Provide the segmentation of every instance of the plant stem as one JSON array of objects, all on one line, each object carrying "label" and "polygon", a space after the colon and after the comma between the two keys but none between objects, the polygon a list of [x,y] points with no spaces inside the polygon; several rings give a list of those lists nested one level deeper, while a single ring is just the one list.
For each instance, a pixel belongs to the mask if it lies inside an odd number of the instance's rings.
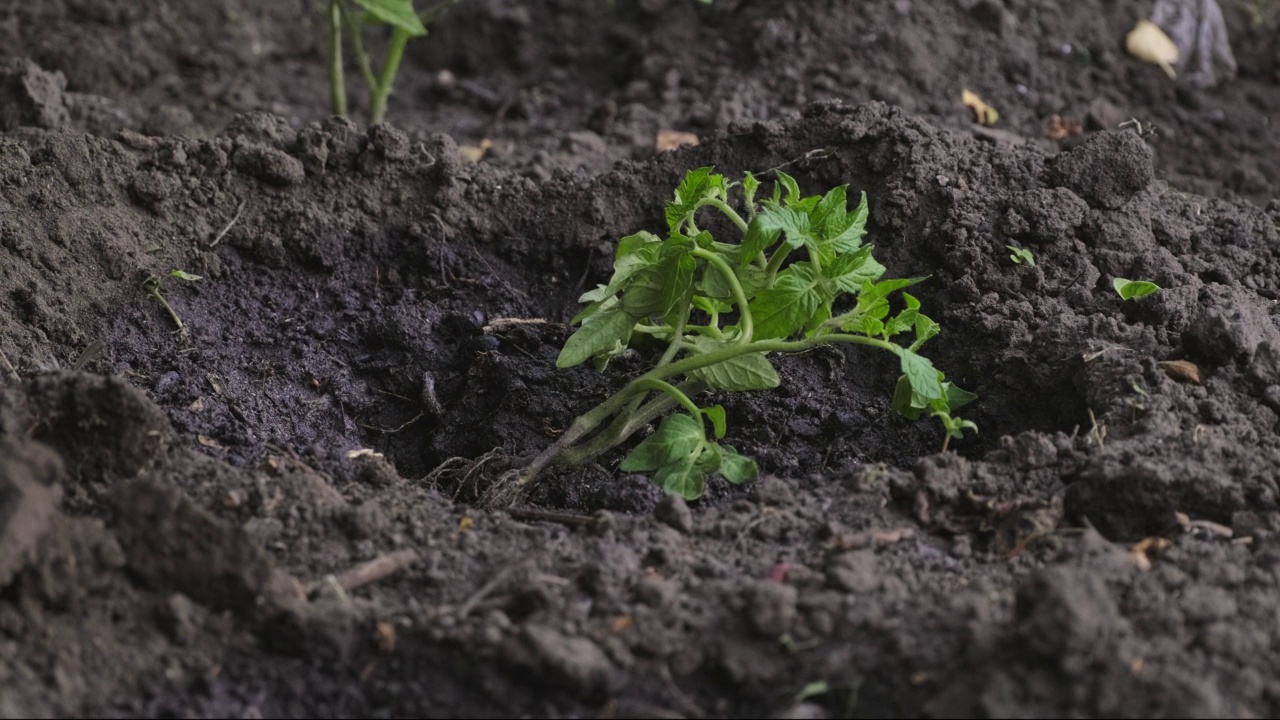
[{"label": "plant stem", "polygon": [[637,382],[639,389],[650,389],[662,392],[683,406],[693,417],[701,422],[702,413],[699,407],[686,395],[676,387],[665,381],[652,378]]},{"label": "plant stem", "polygon": [[364,49],[360,21],[355,18],[343,8],[342,13],[347,26],[347,31],[351,37],[352,49],[358,65],[367,87],[371,94],[377,83],[368,54]]},{"label": "plant stem", "polygon": [[704,259],[718,270],[729,285],[739,309],[740,321],[742,332],[738,342],[747,344],[751,341],[754,329],[752,317],[744,290],[735,272],[720,256],[698,247],[690,253],[696,257]]},{"label": "plant stem", "polygon": [[775,252],[769,261],[765,269],[767,276],[767,287],[773,287],[780,268],[792,249],[784,243]]},{"label": "plant stem", "polygon": [[[864,345],[898,353],[902,349],[887,341],[864,336],[844,334],[827,334],[799,340],[770,339],[730,345],[711,352],[692,356],[654,369],[637,378],[595,407],[577,418],[556,443],[535,458],[519,475],[517,482],[522,485],[531,481],[552,463],[577,465],[623,442],[633,433],[660,413],[659,403],[674,404],[669,395],[652,401],[637,412],[634,405],[626,413],[618,414],[630,403],[652,389],[661,389],[651,381],[664,380],[754,352],[800,352],[826,343],[840,343]],[[615,414],[619,415],[608,428],[582,448],[573,447]],[[687,383],[676,389],[684,394]]]},{"label": "plant stem", "polygon": [[374,86],[370,112],[370,125],[375,125],[383,122],[388,98],[404,53],[405,47],[410,37],[410,33],[402,28],[397,27],[394,31],[388,45],[387,54],[377,84]]},{"label": "plant stem", "polygon": [[180,336],[185,338],[187,335],[187,329],[176,312],[162,295],[160,291],[160,284],[159,279],[155,276],[151,276],[144,283],[144,289],[156,299],[171,317],[176,326]]},{"label": "plant stem", "polygon": [[715,198],[709,198],[702,201],[706,206],[713,207],[720,211],[724,214],[738,227],[741,232],[746,233],[748,226],[747,222],[731,207],[722,200]]},{"label": "plant stem", "polygon": [[343,66],[342,38],[343,12],[340,4],[341,0],[330,0],[328,11],[328,26],[329,74],[332,110],[334,114],[345,118],[347,114],[347,106]]}]

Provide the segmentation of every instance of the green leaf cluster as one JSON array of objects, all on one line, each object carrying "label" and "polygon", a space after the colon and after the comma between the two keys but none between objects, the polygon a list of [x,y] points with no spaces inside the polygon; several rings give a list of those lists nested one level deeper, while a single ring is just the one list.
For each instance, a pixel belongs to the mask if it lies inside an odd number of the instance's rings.
[{"label": "green leaf cluster", "polygon": [[[668,491],[690,498],[700,495],[707,475],[716,472],[737,483],[755,476],[755,465],[731,449],[705,439],[704,417],[714,421],[717,440],[724,435],[723,409],[717,422],[711,410],[701,410],[681,387],[739,391],[772,389],[781,382],[769,354],[805,350],[820,344],[843,343],[869,345],[897,354],[902,368],[893,407],[912,420],[924,413],[944,417],[976,397],[952,384],[919,350],[941,328],[922,312],[919,299],[903,291],[926,278],[883,279],[886,269],[874,258],[872,246],[864,244],[869,209],[865,192],[852,201],[843,184],[821,195],[805,196],[794,178],[778,171],[771,198],[756,199],[762,183],[749,173],[736,183],[706,167],[688,171],[665,210],[666,236],[642,231],[619,240],[610,280],[580,296],[585,306],[571,322],[578,326],[561,351],[556,365],[569,368],[591,359],[599,369],[642,339],[654,339],[668,346],[655,368],[621,391],[632,395],[604,408],[611,412],[635,411],[646,393],[660,391],[690,412],[666,418],[656,433],[641,443],[623,463],[623,470],[654,472],[654,481]],[[740,232],[736,242],[720,242],[698,223],[707,209],[726,217]],[[955,420],[947,432],[973,428],[972,422]],[[664,381],[683,377],[680,388]]]}]

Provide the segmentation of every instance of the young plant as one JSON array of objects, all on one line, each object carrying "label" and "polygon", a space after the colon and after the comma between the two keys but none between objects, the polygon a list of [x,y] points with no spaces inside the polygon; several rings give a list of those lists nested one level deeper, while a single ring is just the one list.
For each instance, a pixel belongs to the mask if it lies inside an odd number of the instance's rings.
[{"label": "young plant", "polygon": [[[414,9],[412,0],[328,0],[326,10],[330,89],[333,113],[347,117],[347,98],[344,79],[343,32],[349,35],[352,50],[369,94],[369,125],[375,125],[383,121],[389,96],[408,42],[411,38],[425,36],[427,25],[446,9],[460,0],[443,0],[419,15]],[[388,25],[392,31],[380,71],[375,74],[371,60],[363,45],[363,28],[365,24]]]},{"label": "young plant", "polygon": [[1036,265],[1033,253],[1029,249],[1013,245],[1006,245],[1006,248],[1011,251],[1010,259],[1016,264],[1020,265],[1025,264],[1033,267]]},{"label": "young plant", "polygon": [[1123,300],[1127,300],[1144,297],[1158,292],[1161,288],[1153,282],[1142,280],[1131,280],[1123,278],[1115,278],[1113,281],[1113,287]]},{"label": "young plant", "polygon": [[[164,297],[161,292],[163,277],[150,273],[144,280],[142,288],[155,298],[170,316],[176,326],[180,338],[185,341],[189,335],[186,327],[176,312]],[[200,281],[204,277],[179,270],[173,270],[167,276],[190,282]]]},{"label": "young plant", "polygon": [[[664,417],[657,431],[642,442],[622,461],[621,470],[649,472],[664,491],[692,499],[702,494],[707,476],[716,473],[737,484],[756,477],[756,463],[719,441],[725,434],[725,410],[720,406],[700,407],[692,398],[704,390],[745,391],[777,388],[781,381],[769,358],[770,353],[801,352],[825,344],[853,344],[877,348],[898,355],[902,372],[892,406],[913,419],[923,412],[945,416],[948,432],[955,436],[973,424],[951,419],[952,411],[977,397],[951,384],[918,349],[941,329],[920,311],[919,300],[901,291],[925,278],[881,280],[885,269],[862,242],[867,216],[866,195],[850,212],[845,185],[820,196],[803,197],[795,180],[780,171],[770,199],[756,200],[761,183],[748,172],[740,184],[742,215],[730,203],[730,190],[738,186],[706,167],[688,172],[666,209],[666,237],[642,231],[619,241],[611,280],[579,298],[586,306],[571,322],[581,327],[566,341],[556,365],[571,367],[591,359],[600,370],[634,343],[648,338],[667,344],[653,368],[574,421],[558,441],[513,476],[517,486],[528,483],[550,464],[579,465],[616,446],[676,405],[687,412]],[[720,242],[698,223],[705,209],[726,217],[740,233],[735,242]],[[891,315],[891,299],[897,296],[904,307]],[[706,421],[711,420],[713,438],[706,433]],[[900,345],[894,337],[915,336]]]}]

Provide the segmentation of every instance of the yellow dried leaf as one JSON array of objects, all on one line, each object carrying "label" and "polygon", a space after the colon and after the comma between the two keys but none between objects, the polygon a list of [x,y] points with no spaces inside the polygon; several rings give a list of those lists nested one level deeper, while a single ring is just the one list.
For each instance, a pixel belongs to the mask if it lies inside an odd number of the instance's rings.
[{"label": "yellow dried leaf", "polygon": [[197,435],[197,442],[202,446],[213,449],[225,449],[225,446],[212,438],[204,435]]},{"label": "yellow dried leaf", "polygon": [[1126,49],[1129,54],[1140,61],[1160,66],[1170,79],[1176,79],[1176,72],[1173,67],[1179,61],[1179,51],[1177,46],[1159,26],[1148,20],[1139,20],[1126,37]]},{"label": "yellow dried leaf", "polygon": [[992,107],[983,101],[978,95],[967,89],[962,90],[962,100],[963,104],[971,109],[974,115],[975,122],[981,125],[989,127],[994,125],[997,121],[999,117],[999,113]]},{"label": "yellow dried leaf", "polygon": [[464,531],[469,530],[473,528],[475,524],[475,520],[471,516],[466,516],[461,519],[458,526],[460,531]]},{"label": "yellow dried leaf", "polygon": [[696,146],[701,143],[697,135],[691,133],[668,130],[662,130],[657,133],[655,144],[655,150],[660,153],[676,149],[685,146]]},{"label": "yellow dried leaf", "polygon": [[458,151],[460,159],[465,163],[472,164],[480,162],[487,154],[492,147],[493,143],[490,139],[485,138],[477,145],[465,145],[459,146]]}]

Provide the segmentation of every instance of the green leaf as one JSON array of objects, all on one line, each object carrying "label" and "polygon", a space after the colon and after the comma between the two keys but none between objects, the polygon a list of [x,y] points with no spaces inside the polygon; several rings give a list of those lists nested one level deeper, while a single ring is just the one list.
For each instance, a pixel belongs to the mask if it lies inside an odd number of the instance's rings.
[{"label": "green leaf", "polygon": [[1123,300],[1129,300],[1135,298],[1139,298],[1154,294],[1161,289],[1160,287],[1153,282],[1142,280],[1130,280],[1122,278],[1115,278],[1113,281],[1113,287]]},{"label": "green leaf", "polygon": [[700,201],[709,198],[723,199],[727,194],[727,188],[723,175],[712,174],[713,167],[703,167],[687,172],[684,179],[675,191],[675,199],[665,208],[665,217],[671,230],[675,231],[697,210]]},{"label": "green leaf", "polygon": [[902,295],[906,303],[906,308],[890,321],[885,324],[883,336],[889,339],[893,336],[913,329],[919,314],[920,302],[913,296],[904,292]]},{"label": "green leaf", "polygon": [[[771,389],[779,386],[780,378],[764,353],[748,353],[688,373],[689,379],[696,380],[716,389],[739,391]],[[691,351],[695,354],[704,354],[727,347],[726,343],[710,338],[698,337],[693,340]]]},{"label": "green leaf", "polygon": [[708,443],[703,449],[695,461],[695,467],[705,474],[710,474],[718,471],[722,460],[722,455],[719,446],[714,443]]},{"label": "green leaf", "polygon": [[705,473],[695,466],[696,458],[691,455],[678,461],[665,465],[658,469],[653,478],[653,482],[659,486],[666,494],[678,495],[687,500],[694,500],[700,497],[705,489]]},{"label": "green leaf", "polygon": [[903,348],[900,352],[900,363],[902,371],[910,384],[912,395],[911,406],[917,408],[928,408],[930,401],[944,397],[938,372],[930,360],[908,349]]},{"label": "green leaf", "polygon": [[201,276],[189,273],[182,270],[174,270],[169,274],[173,277],[186,281],[199,281],[205,279]]},{"label": "green leaf", "polygon": [[786,188],[786,204],[789,206],[796,202],[800,201],[801,195],[797,182],[793,177],[781,171],[777,171],[776,175],[778,179],[777,184]]},{"label": "green leaf", "polygon": [[842,292],[857,293],[861,291],[864,284],[874,283],[881,278],[887,269],[872,257],[872,246],[862,246],[854,252],[837,256],[833,261],[824,267],[824,272]]},{"label": "green leaf", "polygon": [[966,405],[977,399],[978,395],[974,393],[967,391],[949,382],[943,383],[944,396],[948,410],[953,411]]},{"label": "green leaf", "polygon": [[779,229],[766,229],[766,221],[761,217],[767,210],[759,214],[749,222],[747,230],[742,241],[739,265],[745,266],[753,261],[776,242],[781,232]]},{"label": "green leaf", "polygon": [[1011,251],[1010,259],[1016,264],[1026,264],[1033,267],[1036,265],[1034,256],[1029,249],[1011,245],[1004,246]]},{"label": "green leaf", "polygon": [[394,27],[404,30],[411,36],[422,36],[428,33],[414,9],[411,0],[354,0],[355,3],[383,22]]},{"label": "green leaf", "polygon": [[637,318],[667,314],[685,294],[691,285],[693,272],[696,267],[696,260],[689,255],[687,247],[669,246],[663,248],[661,258],[655,263],[639,270],[625,287],[622,298],[623,309],[630,315]]},{"label": "green leaf", "polygon": [[753,222],[758,222],[761,232],[776,238],[778,233],[782,234],[787,245],[794,249],[805,245],[816,246],[817,240],[813,233],[808,214],[797,208],[776,206],[763,209]]},{"label": "green leaf", "polygon": [[915,321],[915,326],[916,338],[909,350],[916,351],[926,342],[940,332],[940,325],[936,322],[922,314],[917,314]]},{"label": "green leaf", "polygon": [[774,287],[761,290],[750,305],[755,327],[754,339],[786,338],[805,328],[821,304],[822,296],[818,288],[818,280],[809,266],[796,264],[788,268],[778,275]]},{"label": "green leaf", "polygon": [[696,420],[686,413],[675,413],[664,418],[655,432],[636,446],[620,465],[620,469],[627,472],[644,472],[656,470],[666,465],[687,459],[692,463],[694,452],[706,441],[701,419]]},{"label": "green leaf", "polygon": [[818,202],[810,216],[811,226],[817,238],[817,249],[824,268],[838,256],[852,252],[858,249],[864,236],[867,213],[865,192],[861,197],[861,203],[855,212],[850,214],[847,209],[847,186],[840,186],[832,190]]},{"label": "green leaf", "polygon": [[745,202],[750,210],[754,204],[754,197],[760,186],[759,180],[755,178],[751,172],[746,172],[742,184]]},{"label": "green leaf", "polygon": [[[615,260],[637,252],[641,249],[650,245],[661,242],[661,239],[649,232],[645,231],[642,231],[625,237],[619,240],[619,244],[615,256]],[[615,261],[615,270],[617,265]]]},{"label": "green leaf", "polygon": [[733,484],[738,485],[755,479],[759,473],[758,467],[754,460],[739,454],[732,446],[720,445],[721,456],[720,465],[718,471],[726,480]]},{"label": "green leaf", "polygon": [[897,381],[891,404],[893,410],[908,419],[914,421],[918,420],[923,409],[912,406],[913,395],[910,382],[906,375],[901,375]]},{"label": "green leaf", "polygon": [[718,404],[701,410],[706,419],[710,420],[712,424],[715,438],[718,440],[723,438],[727,431],[726,414],[724,407]]},{"label": "green leaf", "polygon": [[588,318],[578,330],[568,339],[557,360],[557,367],[562,368],[575,366],[600,353],[611,352],[616,349],[616,343],[626,344],[629,340],[631,332],[636,323],[635,319],[617,307],[612,307]]}]

